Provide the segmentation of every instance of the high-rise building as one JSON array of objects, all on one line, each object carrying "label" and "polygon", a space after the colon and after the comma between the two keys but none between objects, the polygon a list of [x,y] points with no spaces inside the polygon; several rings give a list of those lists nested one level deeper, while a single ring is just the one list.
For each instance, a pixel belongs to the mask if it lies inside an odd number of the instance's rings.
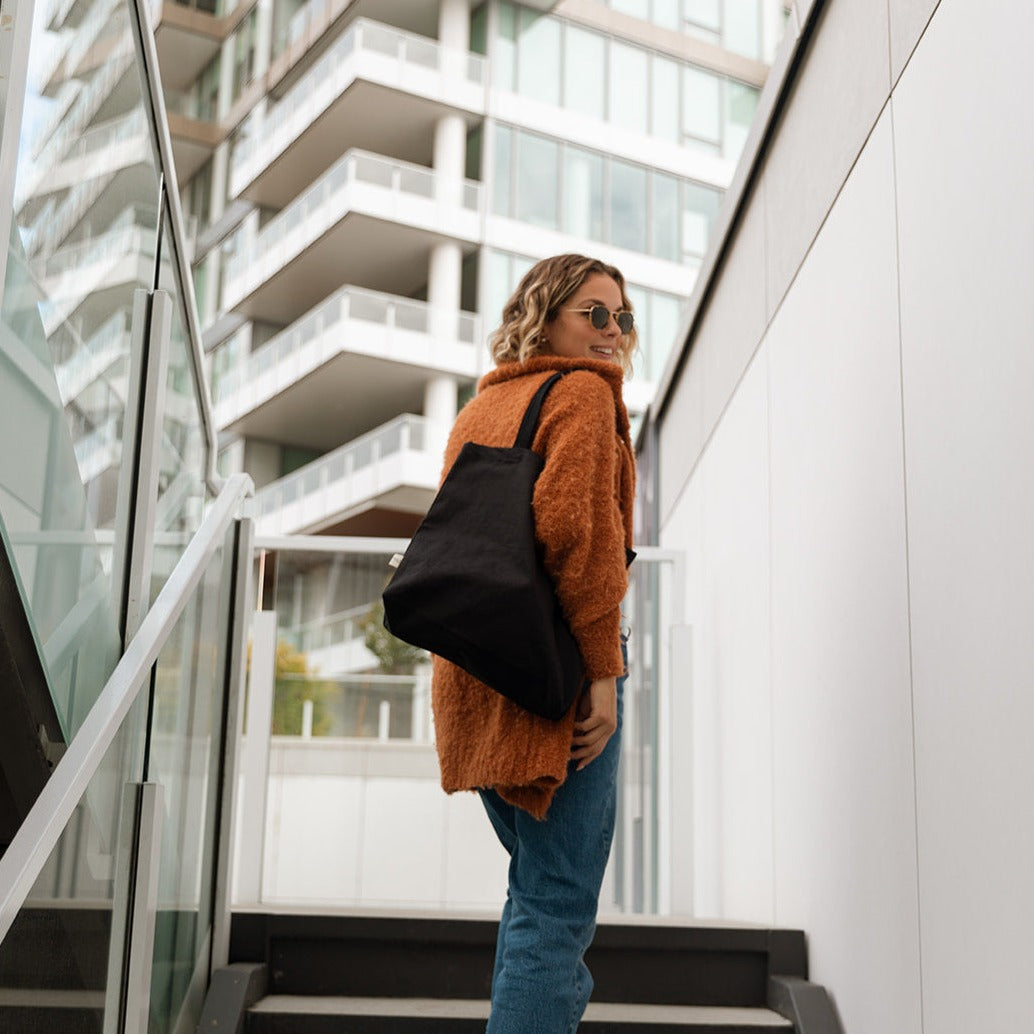
[{"label": "high-rise building", "polygon": [[784,22],[782,0],[568,0],[520,4],[504,0],[294,0],[189,7],[167,0],[154,5],[155,34],[183,203],[194,244],[193,266],[224,472],[243,468],[256,479],[259,535],[302,532],[405,536],[417,525],[438,481],[443,434],[487,363],[485,340],[518,276],[537,258],[563,251],[593,253],[621,267],[628,279],[644,346],[626,396],[633,415],[643,412],[679,328],[680,314],[754,113],[756,100]]}]

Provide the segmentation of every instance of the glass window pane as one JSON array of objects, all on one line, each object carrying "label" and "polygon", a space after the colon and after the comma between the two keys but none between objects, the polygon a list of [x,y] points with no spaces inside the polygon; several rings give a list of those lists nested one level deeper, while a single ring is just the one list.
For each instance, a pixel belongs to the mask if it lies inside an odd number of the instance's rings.
[{"label": "glass window pane", "polygon": [[700,257],[706,252],[715,217],[720,206],[722,194],[719,190],[689,182],[683,182],[682,252],[685,257]]},{"label": "glass window pane", "polygon": [[517,91],[523,95],[546,103],[560,104],[560,25],[555,19],[527,10],[520,10],[520,34],[518,42],[518,74]]},{"label": "glass window pane", "polygon": [[517,219],[547,228],[557,228],[557,218],[558,144],[552,140],[525,133],[519,133],[517,139],[518,149],[517,174]]},{"label": "glass window pane", "polygon": [[634,359],[634,369],[636,377],[645,374],[644,361],[647,354],[652,336],[650,321],[649,296],[650,292],[643,288],[626,282],[626,290],[635,318],[638,337],[638,350]]},{"label": "glass window pane", "polygon": [[732,80],[727,80],[725,89],[727,104],[725,136],[725,156],[732,158],[738,158],[752,125],[760,92],[754,87]]},{"label": "glass window pane", "polygon": [[601,84],[605,77],[605,40],[599,34],[568,25],[565,32],[564,69],[564,107],[595,118],[604,118],[604,92]]},{"label": "glass window pane", "polygon": [[610,177],[610,241],[617,246],[639,251],[646,252],[646,207],[647,177],[646,170],[641,167],[614,160],[611,164]]},{"label": "glass window pane", "polygon": [[595,240],[603,240],[603,161],[601,156],[573,147],[567,147],[564,154],[563,179],[563,230],[570,234]]},{"label": "glass window pane", "polygon": [[679,181],[674,177],[654,172],[653,177],[651,252],[659,257],[675,261],[680,260],[678,237],[679,209]]},{"label": "glass window pane", "polygon": [[648,0],[610,0],[610,5],[614,10],[640,19],[649,20],[649,4]]},{"label": "glass window pane", "polygon": [[646,51],[611,40],[610,45],[609,86],[609,104],[608,119],[615,124],[642,133],[647,131],[648,67]]},{"label": "glass window pane", "polygon": [[497,88],[514,91],[516,84],[516,59],[517,15],[514,6],[505,0],[500,1],[498,9],[498,33],[495,39],[491,61],[493,83]]},{"label": "glass window pane", "polygon": [[692,67],[683,67],[683,132],[692,139],[716,146],[720,139],[720,80],[715,74]]},{"label": "glass window pane", "polygon": [[480,289],[481,302],[480,310],[484,315],[485,338],[500,325],[502,309],[515,287],[511,265],[511,257],[505,253],[493,250],[486,252],[481,266],[482,274]]},{"label": "glass window pane", "polygon": [[506,126],[496,125],[494,129],[495,146],[494,155],[493,194],[492,210],[498,215],[512,216],[512,192],[511,188],[513,131]]},{"label": "glass window pane", "polygon": [[757,59],[760,55],[761,17],[760,6],[755,0],[725,0],[725,21],[723,39],[725,46],[737,53]]},{"label": "glass window pane", "polygon": [[[720,29],[721,17],[720,0],[683,0],[685,15],[686,19],[716,31]],[[742,0],[735,0],[735,2],[742,2]]]},{"label": "glass window pane", "polygon": [[654,54],[651,62],[652,66],[651,131],[653,135],[675,142],[679,142],[679,96],[678,85],[679,65],[674,61]]},{"label": "glass window pane", "polygon": [[487,53],[487,39],[488,3],[484,2],[471,14],[470,31],[470,51],[483,55]]},{"label": "glass window pane", "polygon": [[679,10],[679,0],[653,0],[652,22],[662,27],[675,30],[680,29]]},{"label": "glass window pane", "polygon": [[651,299],[650,338],[650,346],[647,352],[645,368],[646,376],[651,380],[657,380],[663,372],[680,328],[682,300],[678,297],[655,291]]}]

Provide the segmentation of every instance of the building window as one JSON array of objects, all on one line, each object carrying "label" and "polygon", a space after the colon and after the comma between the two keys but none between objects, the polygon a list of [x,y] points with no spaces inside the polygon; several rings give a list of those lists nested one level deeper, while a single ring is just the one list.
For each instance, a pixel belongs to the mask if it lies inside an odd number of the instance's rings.
[{"label": "building window", "polygon": [[668,29],[680,31],[750,58],[760,59],[762,52],[762,0],[603,0],[614,10]]},{"label": "building window", "polygon": [[[743,118],[756,107],[757,89],[701,67],[681,62],[589,29],[501,0],[491,57],[494,86],[638,133],[647,134],[736,159],[745,137]],[[619,4],[613,0],[610,5],[627,13],[646,9],[644,2]],[[703,0],[695,0],[693,11],[704,18],[709,5]],[[673,9],[654,0],[650,11],[671,14]]]},{"label": "building window", "polygon": [[648,170],[642,166],[505,125],[494,126],[495,163],[492,210],[496,214],[546,228],[675,261],[696,263],[706,250],[723,194],[719,188]]}]

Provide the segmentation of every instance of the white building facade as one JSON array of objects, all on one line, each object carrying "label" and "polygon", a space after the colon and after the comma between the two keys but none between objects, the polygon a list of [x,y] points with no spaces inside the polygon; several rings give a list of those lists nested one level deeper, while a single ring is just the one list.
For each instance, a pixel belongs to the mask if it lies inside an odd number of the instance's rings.
[{"label": "white building facade", "polygon": [[1031,727],[1034,723],[1034,564],[1029,444],[1034,438],[1030,271],[1034,266],[1033,141],[1021,69],[1034,22],[1030,7],[997,0],[975,8],[962,0],[796,4],[793,31],[763,99],[758,136],[694,310],[686,345],[670,365],[653,417],[657,531],[662,545],[687,551],[686,637],[691,645],[672,736],[692,735],[692,748],[677,755],[673,781],[694,791],[674,815],[694,861],[682,904],[700,914],[806,928],[812,978],[830,988],[851,1034],[1007,1034],[1025,1027],[1033,953],[1025,931],[1034,912]]},{"label": "white building facade", "polygon": [[[409,534],[437,484],[442,436],[486,364],[485,341],[520,274],[538,257],[569,250],[595,254],[620,266],[630,283],[645,348],[627,398],[633,411],[643,413],[676,332],[723,195],[734,170],[784,18],[783,4],[769,0],[512,3],[508,1],[310,2],[200,11],[169,2],[156,8],[156,42],[168,88],[174,91],[169,117],[185,209],[195,230],[194,268],[223,453],[221,470],[247,469],[259,487],[259,533]],[[201,35],[224,38],[218,49],[198,45]]]}]

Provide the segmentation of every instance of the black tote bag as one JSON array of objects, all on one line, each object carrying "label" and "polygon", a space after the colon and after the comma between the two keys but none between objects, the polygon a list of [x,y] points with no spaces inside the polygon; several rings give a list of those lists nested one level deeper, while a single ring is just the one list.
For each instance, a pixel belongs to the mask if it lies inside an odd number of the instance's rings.
[{"label": "black tote bag", "polygon": [[565,619],[535,537],[531,495],[545,460],[530,448],[545,395],[564,374],[556,373],[543,382],[527,407],[514,446],[507,448],[465,443],[383,595],[385,627],[396,637],[447,659],[503,695],[537,715],[556,721],[566,713],[584,684],[584,667],[577,643]]}]

